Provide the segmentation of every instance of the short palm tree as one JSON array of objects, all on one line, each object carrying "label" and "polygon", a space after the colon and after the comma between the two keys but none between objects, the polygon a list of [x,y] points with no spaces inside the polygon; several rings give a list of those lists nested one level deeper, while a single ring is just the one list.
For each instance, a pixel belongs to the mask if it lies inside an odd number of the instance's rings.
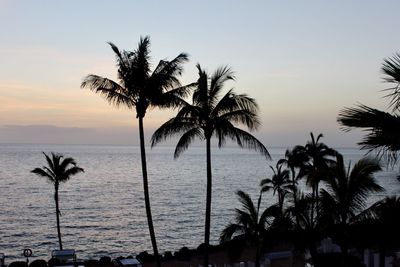
[{"label": "short palm tree", "polygon": [[258,108],[255,100],[243,94],[239,95],[230,90],[221,97],[223,86],[228,80],[234,80],[233,72],[227,67],[220,67],[210,76],[197,64],[199,75],[192,98],[192,104],[186,103],[181,108],[176,116],[163,124],[160,128],[156,130],[152,137],[152,146],[174,135],[181,135],[175,150],[174,157],[176,158],[184,151],[185,151],[195,138],[206,141],[207,188],[206,207],[205,230],[205,236],[204,240],[205,248],[204,266],[208,266],[208,253],[210,230],[212,179],[211,156],[211,139],[213,136],[217,137],[219,147],[223,147],[229,138],[241,147],[257,150],[268,158],[271,158],[265,146],[251,134],[235,125],[241,124],[245,126],[250,130],[254,130],[260,125],[257,114]]},{"label": "short palm tree", "polygon": [[321,180],[326,179],[330,171],[330,168],[334,163],[333,157],[335,157],[337,152],[333,149],[330,148],[325,144],[319,141],[324,135],[320,134],[315,138],[313,133],[310,133],[311,139],[312,140],[308,141],[304,148],[304,152],[309,159],[302,168],[302,175],[305,175],[307,179],[307,184],[311,186],[312,190],[312,196],[314,201],[312,201],[311,217],[315,217],[313,216],[319,217],[319,184]]},{"label": "short palm tree", "polygon": [[395,161],[400,150],[400,117],[399,113],[400,103],[400,54],[396,53],[393,57],[385,59],[381,69],[385,76],[384,81],[394,85],[393,86],[385,90],[390,92],[385,96],[391,99],[388,106],[392,108],[392,113],[381,111],[361,104],[353,108],[345,108],[339,112],[337,121],[342,125],[345,131],[349,131],[354,128],[364,129],[367,133],[362,140],[358,143],[362,149],[366,149],[370,151],[376,151],[379,155],[386,156],[389,161]]},{"label": "short palm tree", "polygon": [[235,223],[232,223],[225,227],[220,236],[220,241],[225,242],[231,240],[234,235],[245,235],[246,238],[254,243],[256,249],[256,253],[255,258],[256,266],[259,267],[260,263],[261,246],[263,243],[263,239],[267,230],[268,226],[270,226],[273,220],[272,220],[277,214],[276,206],[272,206],[260,212],[260,206],[262,194],[261,191],[258,200],[256,207],[248,194],[240,190],[236,192],[242,205],[242,209],[236,209],[235,212],[236,214]]},{"label": "short palm tree", "polygon": [[121,106],[136,110],[136,117],[139,122],[140,151],[141,155],[144,195],[146,212],[150,236],[157,265],[160,266],[158,251],[154,230],[150,203],[147,172],[144,131],[143,121],[146,113],[149,107],[157,107],[164,108],[177,107],[181,102],[181,97],[185,97],[191,86],[181,86],[178,79],[183,70],[181,65],[188,60],[188,55],[181,53],[171,61],[161,60],[152,72],[150,69],[150,59],[149,54],[150,40],[148,36],[140,39],[137,49],[132,52],[119,50],[114,44],[109,43],[116,56],[118,71],[118,83],[110,79],[95,75],[89,75],[82,81],[81,88],[88,88],[104,97],[109,103],[118,107]]},{"label": "short palm tree", "polygon": [[[294,208],[293,211],[295,212],[296,210],[298,199],[299,192],[297,184],[299,179],[303,178],[302,170],[303,172],[302,166],[305,166],[309,159],[307,154],[305,152],[305,147],[299,145],[294,147],[294,148],[290,150],[286,150],[285,157],[279,160],[277,164],[283,164],[287,166],[290,170],[291,174],[291,178],[290,179],[291,185],[290,189],[293,200],[293,204]],[[299,220],[298,216],[294,213],[296,220],[297,226],[299,226]]]},{"label": "short palm tree", "polygon": [[[355,163],[352,169],[350,171],[350,165],[346,168],[342,155],[337,154],[336,166],[330,179],[326,180],[326,189],[321,189],[321,206],[325,217],[329,218],[329,220],[339,226],[342,232],[346,231],[346,228],[350,222],[354,219],[356,215],[364,209],[367,199],[371,194],[383,191],[383,188],[375,181],[374,174],[380,171],[381,167],[379,163],[376,159],[364,158]],[[342,242],[341,246],[344,253],[346,252],[347,248],[345,242]]]},{"label": "short palm tree", "polygon": [[34,168],[31,172],[39,176],[47,178],[47,180],[53,184],[55,190],[54,197],[56,209],[56,214],[57,230],[60,250],[63,249],[61,236],[60,225],[60,221],[59,196],[58,192],[60,183],[64,183],[68,181],[72,176],[85,171],[78,166],[73,158],[69,157],[65,157],[62,155],[51,152],[51,157],[43,152],[47,162],[47,166],[43,166],[42,168]]},{"label": "short palm tree", "polygon": [[275,167],[270,166],[273,172],[272,178],[266,178],[262,180],[260,184],[261,188],[261,192],[267,192],[271,190],[273,191],[273,195],[277,194],[279,210],[280,210],[280,215],[283,215],[283,208],[285,196],[289,193],[292,186],[290,180],[290,171],[287,169],[282,169],[283,165],[278,163]]}]

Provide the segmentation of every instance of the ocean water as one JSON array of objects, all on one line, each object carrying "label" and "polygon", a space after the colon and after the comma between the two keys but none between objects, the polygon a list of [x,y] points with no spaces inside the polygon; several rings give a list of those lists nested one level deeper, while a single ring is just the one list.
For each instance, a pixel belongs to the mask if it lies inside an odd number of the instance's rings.
[{"label": "ocean water", "polygon": [[[133,146],[80,145],[0,145],[0,252],[5,253],[8,261],[23,258],[21,254],[24,248],[32,248],[34,257],[49,259],[52,250],[58,249],[53,186],[43,178],[29,172],[36,167],[42,167],[46,162],[41,152],[58,152],[75,158],[79,166],[85,168],[85,173],[74,176],[60,188],[61,227],[64,248],[74,248],[79,258],[98,258],[105,255],[115,257],[120,256],[135,255],[145,250],[152,252],[145,215],[139,148]],[[191,147],[179,159],[173,160],[173,147],[157,147],[147,152],[149,183],[154,224],[160,252],[175,251],[184,246],[195,248],[203,241],[206,185],[205,147]],[[213,186],[211,229],[211,243],[216,244],[221,231],[234,217],[234,208],[239,207],[235,193],[238,189],[246,191],[255,199],[259,191],[259,183],[261,179],[271,175],[270,166],[284,155],[285,148],[269,148],[273,161],[268,161],[257,153],[241,149],[228,147],[221,150],[215,148],[212,152]],[[389,195],[400,194],[400,182],[395,178],[398,174],[398,167],[385,169],[376,176],[380,184],[386,188],[386,192],[378,195],[371,196],[370,203]],[[355,162],[363,156],[364,152],[354,149],[339,149],[347,161]],[[263,206],[274,204],[275,198],[268,194],[264,199]]]}]

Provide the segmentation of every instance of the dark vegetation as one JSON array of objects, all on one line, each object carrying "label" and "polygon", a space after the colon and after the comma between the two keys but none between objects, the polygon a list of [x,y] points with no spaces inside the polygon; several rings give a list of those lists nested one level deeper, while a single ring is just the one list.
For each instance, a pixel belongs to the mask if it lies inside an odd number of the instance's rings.
[{"label": "dark vegetation", "polygon": [[[118,77],[118,82],[91,74],[84,79],[81,86],[101,95],[111,104],[135,110],[139,126],[140,146],[145,206],[150,237],[154,254],[143,252],[136,257],[143,262],[155,262],[158,267],[163,262],[172,260],[189,261],[194,255],[203,255],[205,267],[209,263],[208,254],[220,250],[226,251],[233,260],[246,247],[254,248],[256,265],[264,251],[280,243],[290,243],[299,251],[309,250],[314,266],[362,266],[359,259],[350,251],[371,248],[381,251],[380,265],[384,264],[382,257],[391,251],[399,248],[400,232],[400,197],[389,196],[366,208],[369,195],[383,191],[373,176],[382,169],[378,158],[366,157],[351,165],[345,163],[341,154],[322,142],[322,133],[315,137],[312,132],[306,145],[299,145],[287,150],[284,157],[271,167],[274,174],[261,180],[259,194],[255,203],[245,191],[236,192],[242,207],[235,210],[235,221],[226,226],[220,237],[221,244],[217,246],[210,245],[212,185],[211,138],[217,138],[219,148],[223,147],[229,139],[240,147],[256,150],[269,159],[268,149],[249,132],[259,128],[258,106],[255,100],[244,94],[238,94],[231,90],[223,94],[224,84],[235,79],[230,67],[219,67],[211,76],[198,64],[198,81],[182,87],[178,79],[183,70],[182,64],[188,60],[188,56],[182,53],[172,60],[161,60],[151,71],[149,54],[150,40],[146,37],[140,39],[137,49],[133,51],[120,50],[114,44],[109,43],[116,56]],[[158,128],[150,139],[153,146],[172,136],[179,136],[174,155],[176,159],[196,138],[206,142],[206,175],[207,183],[204,243],[196,249],[182,248],[174,253],[166,251],[163,256],[159,255],[151,214],[150,195],[148,185],[144,131],[144,116],[151,107],[166,108],[179,108],[177,114]],[[394,86],[387,89],[390,102],[391,112],[384,112],[361,104],[354,108],[345,108],[339,113],[338,121],[346,131],[356,128],[364,129],[367,134],[360,144],[362,148],[377,152],[378,156],[385,156],[389,162],[395,162],[400,148],[400,54],[385,60],[382,69],[386,81]],[[71,176],[83,171],[73,159],[52,153],[51,157],[45,154],[47,167],[33,169],[33,173],[47,178],[54,186],[58,237],[60,249],[62,249],[58,190],[60,183],[67,181]],[[334,254],[321,254],[318,250],[321,240],[330,237],[342,250]],[[104,257],[99,260],[85,261],[86,266],[112,265],[111,258]],[[39,260],[31,263],[32,267],[53,266],[57,264],[53,259],[47,263]],[[269,193],[277,199],[275,203],[265,203],[262,196]],[[26,262],[12,262],[13,267],[26,266]],[[304,191],[300,190],[299,183],[304,181],[307,187]]]}]

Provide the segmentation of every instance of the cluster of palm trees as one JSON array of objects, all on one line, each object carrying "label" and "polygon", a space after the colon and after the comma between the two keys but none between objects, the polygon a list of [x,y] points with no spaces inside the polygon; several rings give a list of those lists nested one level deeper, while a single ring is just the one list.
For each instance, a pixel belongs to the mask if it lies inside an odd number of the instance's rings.
[{"label": "cluster of palm trees", "polygon": [[[145,207],[150,237],[157,266],[161,266],[153,223],[148,182],[144,128],[144,119],[147,112],[153,107],[178,109],[176,116],[170,119],[158,128],[151,138],[151,147],[170,137],[179,137],[174,154],[175,158],[179,157],[195,139],[204,140],[206,147],[206,173],[207,183],[204,242],[204,266],[208,266],[209,243],[211,222],[212,178],[211,151],[211,140],[214,136],[218,141],[218,147],[223,147],[228,140],[235,142],[240,147],[256,150],[269,159],[269,152],[259,140],[249,133],[260,126],[256,101],[244,94],[238,94],[231,90],[224,92],[224,84],[235,79],[234,74],[228,66],[220,67],[210,75],[197,63],[198,80],[185,86],[180,83],[179,78],[183,71],[183,64],[188,61],[188,54],[182,53],[171,60],[160,60],[154,69],[150,67],[150,40],[148,36],[140,39],[138,46],[134,51],[120,50],[114,43],[109,43],[116,57],[117,73],[117,81],[91,74],[84,78],[81,87],[88,88],[103,97],[111,104],[117,107],[123,106],[135,110],[138,123]],[[245,192],[237,192],[244,209],[237,209],[237,222],[228,226],[221,235],[221,240],[229,240],[236,233],[242,233],[254,239],[257,249],[258,258],[264,235],[267,228],[301,229],[309,235],[308,244],[311,254],[315,256],[319,230],[328,225],[335,225],[345,231],[363,209],[369,193],[382,191],[372,176],[381,168],[377,160],[363,159],[356,163],[351,170],[344,165],[343,158],[340,154],[320,141],[322,134],[315,137],[311,133],[311,140],[304,146],[297,146],[286,152],[285,158],[281,159],[273,169],[273,177],[262,180],[258,202],[256,206]],[[390,151],[400,150],[400,144],[394,135],[398,127],[391,128],[391,123],[398,123],[400,119],[397,114],[389,114],[374,110],[361,105],[358,109],[346,109],[339,116],[339,122],[348,127],[367,127],[371,129],[371,133],[363,144],[369,147],[378,147],[383,146]],[[52,153],[52,158],[45,154],[48,166],[34,169],[33,173],[46,177],[54,183],[58,234],[61,250],[62,246],[59,225],[58,188],[60,183],[66,181],[73,175],[83,171],[72,158],[65,158],[61,155]],[[386,81],[397,83],[391,94],[396,112],[399,107],[400,55],[386,62],[383,70],[394,78]],[[271,190],[277,197],[277,204],[261,211],[262,195]],[[305,178],[311,192],[302,192],[297,183]],[[340,244],[344,253],[348,245],[345,239],[341,239]],[[377,214],[378,203],[368,214]]]},{"label": "cluster of palm trees", "polygon": [[[208,266],[208,252],[211,220],[212,178],[211,155],[211,138],[215,136],[218,140],[218,146],[222,148],[228,139],[235,142],[240,146],[258,151],[268,159],[270,156],[265,146],[250,133],[237,126],[242,125],[251,131],[256,129],[260,124],[258,117],[258,107],[255,100],[244,94],[236,94],[233,90],[223,93],[224,84],[228,81],[234,80],[234,75],[230,67],[220,67],[210,76],[198,63],[198,80],[183,87],[177,78],[182,74],[184,62],[188,61],[188,54],[182,53],[170,61],[161,60],[152,72],[150,66],[149,48],[150,44],[149,36],[140,39],[137,49],[133,51],[120,50],[114,44],[109,43],[116,56],[118,72],[118,82],[95,75],[88,75],[83,81],[81,87],[88,88],[104,97],[110,104],[135,109],[139,125],[140,146],[145,204],[150,236],[157,265],[160,266],[157,243],[152,218],[148,184],[143,121],[146,113],[150,107],[167,108],[179,108],[177,115],[166,122],[154,133],[151,139],[152,146],[172,136],[179,136],[180,138],[176,146],[174,157],[178,157],[196,138],[206,141],[207,177],[207,188],[205,226],[204,242],[205,246],[204,261],[204,266]],[[186,100],[191,96],[192,100],[190,103]]]},{"label": "cluster of palm trees", "polygon": [[[385,224],[387,230],[398,231],[394,225],[399,222],[400,197],[388,197],[378,202],[366,209],[367,198],[374,193],[382,192],[383,188],[375,180],[374,175],[381,170],[379,160],[371,158],[362,158],[352,166],[344,164],[343,155],[321,142],[322,134],[315,138],[311,132],[311,140],[304,146],[296,146],[291,150],[287,150],[284,158],[278,161],[275,167],[271,167],[273,171],[272,177],[263,179],[260,184],[260,193],[257,204],[254,204],[249,195],[241,191],[236,192],[243,207],[236,210],[235,222],[228,225],[220,235],[221,242],[231,240],[233,236],[241,235],[248,239],[256,248],[256,263],[258,267],[261,247],[272,241],[268,239],[268,233],[285,231],[295,233],[303,238],[291,241],[302,241],[302,246],[308,248],[313,259],[317,259],[317,252],[318,242],[324,237],[332,237],[338,244],[345,256],[350,245],[354,246],[355,242],[350,237],[352,228],[368,220],[375,224]],[[276,203],[262,209],[262,194],[272,190],[272,195],[277,197]],[[305,178],[305,188],[300,187],[298,182]],[[317,266],[319,262],[314,262]]]}]

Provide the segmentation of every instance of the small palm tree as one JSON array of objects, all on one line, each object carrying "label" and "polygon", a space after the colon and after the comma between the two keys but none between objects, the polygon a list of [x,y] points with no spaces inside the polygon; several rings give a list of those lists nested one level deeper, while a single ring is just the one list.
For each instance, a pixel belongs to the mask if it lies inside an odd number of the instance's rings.
[{"label": "small palm tree", "polygon": [[330,168],[334,163],[333,156],[334,158],[337,152],[333,149],[330,148],[325,144],[319,141],[324,135],[320,134],[315,138],[313,133],[310,133],[311,139],[312,140],[308,141],[304,148],[304,152],[309,159],[302,168],[302,175],[305,175],[307,179],[307,184],[311,186],[312,190],[312,197],[313,197],[311,213],[311,218],[315,217],[313,216],[319,217],[319,183],[329,175]]},{"label": "small palm tree", "polygon": [[62,155],[51,152],[51,158],[48,154],[43,153],[46,159],[48,166],[44,166],[41,168],[36,168],[33,170],[31,172],[39,176],[47,178],[47,180],[53,184],[55,191],[54,196],[56,211],[57,230],[60,250],[63,250],[62,244],[60,226],[60,220],[59,197],[58,192],[60,183],[64,183],[68,181],[72,176],[85,171],[78,166],[73,158],[69,157],[65,157]]},{"label": "small palm tree", "polygon": [[[336,166],[332,177],[326,181],[326,189],[321,189],[321,206],[325,217],[329,218],[330,221],[340,226],[342,234],[346,230],[349,223],[354,219],[356,215],[364,209],[368,197],[371,193],[375,193],[383,191],[383,188],[375,181],[374,174],[380,171],[381,167],[379,163],[376,159],[364,158],[358,161],[350,171],[350,164],[347,168],[345,167],[342,155],[337,154]],[[346,253],[347,247],[344,239],[341,245],[342,253]]]},{"label": "small palm tree", "polygon": [[233,72],[227,67],[220,67],[210,76],[197,64],[199,75],[192,98],[192,104],[186,103],[181,108],[176,116],[163,124],[160,128],[156,130],[152,137],[152,146],[174,135],[178,135],[182,134],[176,146],[174,157],[177,158],[182,152],[186,150],[195,138],[206,141],[207,192],[206,203],[205,234],[204,242],[205,246],[204,266],[208,266],[208,252],[210,231],[212,180],[211,155],[211,139],[213,136],[217,137],[219,147],[223,147],[229,138],[240,146],[259,151],[269,159],[270,156],[265,146],[253,136],[244,130],[235,126],[241,124],[245,126],[250,130],[255,130],[260,124],[257,116],[258,108],[254,99],[250,98],[246,95],[239,95],[230,90],[220,98],[223,86],[227,81],[234,80]]},{"label": "small palm tree", "polygon": [[398,112],[400,107],[400,54],[396,53],[393,57],[385,59],[381,69],[385,76],[383,80],[393,85],[393,86],[385,90],[390,92],[385,96],[391,99],[388,106],[392,108],[392,113],[381,111],[361,104],[353,108],[345,108],[340,111],[337,119],[338,123],[343,126],[343,130],[348,131],[354,128],[364,129],[367,133],[362,140],[358,143],[362,149],[366,149],[370,151],[375,151],[382,156],[386,156],[388,161],[396,162],[398,153],[400,150],[400,117]]},{"label": "small palm tree", "polygon": [[117,62],[119,83],[113,81],[109,79],[95,75],[88,75],[81,84],[82,88],[88,88],[104,97],[109,103],[118,107],[121,106],[136,110],[136,117],[139,123],[140,152],[141,156],[143,183],[145,206],[150,236],[155,257],[157,262],[157,266],[160,266],[158,251],[152,218],[148,184],[144,131],[143,121],[146,113],[149,107],[154,107],[167,108],[179,106],[182,102],[181,97],[185,97],[188,93],[190,86],[180,86],[178,78],[183,71],[182,64],[188,60],[188,56],[183,52],[171,61],[161,60],[151,73],[149,53],[150,41],[149,36],[140,39],[137,49],[132,52],[119,50],[114,44],[109,43],[116,56]]},{"label": "small palm tree", "polygon": [[231,240],[234,235],[245,235],[246,238],[254,243],[256,249],[256,253],[255,257],[256,267],[260,267],[260,262],[261,246],[263,243],[263,238],[267,230],[268,226],[270,226],[273,218],[277,215],[277,206],[272,206],[266,209],[260,213],[260,206],[262,194],[261,191],[258,200],[256,207],[248,194],[240,190],[236,192],[242,205],[242,209],[235,209],[236,214],[235,223],[232,223],[225,227],[220,236],[220,241],[225,242]]},{"label": "small palm tree", "polygon": [[[279,160],[277,164],[284,164],[290,169],[291,173],[291,180],[290,178],[291,185],[290,189],[293,200],[293,207],[294,205],[293,211],[295,212],[296,210],[298,199],[299,192],[297,184],[298,184],[298,180],[302,178],[303,174],[302,173],[302,167],[305,166],[309,159],[307,154],[305,152],[305,147],[299,145],[294,147],[294,148],[290,150],[286,150],[285,154],[285,158]],[[299,220],[298,216],[294,213],[296,220],[297,227],[299,225]]]},{"label": "small palm tree", "polygon": [[273,172],[272,178],[266,178],[262,180],[260,184],[261,188],[261,192],[267,192],[271,190],[273,191],[273,195],[277,194],[279,210],[280,210],[280,215],[283,215],[283,208],[285,196],[290,192],[291,184],[289,179],[290,175],[290,171],[287,169],[282,169],[283,165],[278,163],[274,169],[271,165],[270,167]]}]

